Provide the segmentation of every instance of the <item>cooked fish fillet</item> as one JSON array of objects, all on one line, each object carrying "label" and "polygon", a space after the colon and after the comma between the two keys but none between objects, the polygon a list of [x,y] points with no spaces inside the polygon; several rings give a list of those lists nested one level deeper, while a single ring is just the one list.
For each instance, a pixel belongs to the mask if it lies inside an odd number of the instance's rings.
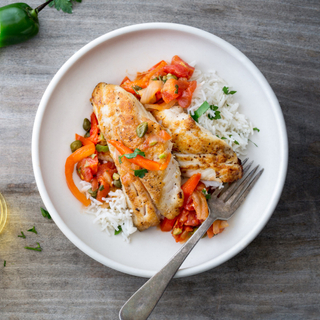
[{"label": "cooked fish fillet", "polygon": [[188,177],[195,173],[200,172],[202,175],[202,180],[216,181],[221,182],[232,182],[242,177],[242,167],[240,161],[230,146],[225,142],[212,134],[212,133],[196,123],[188,114],[184,113],[182,108],[177,106],[170,109],[160,111],[156,110],[152,112],[158,122],[171,133],[173,145],[173,151],[179,163],[182,175]]},{"label": "cooked fish fillet", "polygon": [[[172,141],[160,141],[154,145],[145,144],[150,138],[159,136],[161,130],[165,130],[141,104],[134,96],[123,89],[120,86],[103,83],[99,83],[93,91],[91,102],[99,123],[100,129],[107,140],[117,140],[122,142],[126,146],[132,150],[138,148],[144,151],[147,159],[160,162],[159,155],[164,154],[171,155],[172,145]],[[121,165],[118,158],[119,153],[113,146],[109,144],[110,151],[111,155],[120,174],[124,192],[125,192],[129,205],[133,211],[133,219],[134,223],[139,230],[143,230],[158,224],[160,214],[170,219],[172,219],[180,213],[179,209],[183,203],[183,194],[181,188],[181,181],[180,172],[177,161],[172,156],[168,166],[165,170],[149,171],[142,179],[133,175],[135,165],[130,163],[124,158]],[[148,122],[148,130],[143,138],[139,138],[136,133],[136,127],[143,122]]]}]

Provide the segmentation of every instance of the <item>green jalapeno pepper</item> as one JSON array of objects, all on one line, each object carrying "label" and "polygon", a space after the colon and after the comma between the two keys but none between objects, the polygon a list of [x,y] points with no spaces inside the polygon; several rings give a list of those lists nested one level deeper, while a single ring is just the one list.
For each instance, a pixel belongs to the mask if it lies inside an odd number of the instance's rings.
[{"label": "green jalapeno pepper", "polygon": [[27,40],[33,37],[38,33],[39,29],[38,13],[48,4],[53,0],[50,0],[35,9],[33,9],[28,5],[24,3],[16,3],[4,6],[0,8],[0,47],[4,47],[10,45],[19,43]]}]

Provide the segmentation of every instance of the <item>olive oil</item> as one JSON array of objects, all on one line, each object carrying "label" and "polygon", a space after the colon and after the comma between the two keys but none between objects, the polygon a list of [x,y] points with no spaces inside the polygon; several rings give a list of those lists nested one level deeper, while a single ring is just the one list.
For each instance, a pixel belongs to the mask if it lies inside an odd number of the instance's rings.
[{"label": "olive oil", "polygon": [[7,206],[4,198],[0,192],[0,234],[3,229],[6,223],[7,217]]}]

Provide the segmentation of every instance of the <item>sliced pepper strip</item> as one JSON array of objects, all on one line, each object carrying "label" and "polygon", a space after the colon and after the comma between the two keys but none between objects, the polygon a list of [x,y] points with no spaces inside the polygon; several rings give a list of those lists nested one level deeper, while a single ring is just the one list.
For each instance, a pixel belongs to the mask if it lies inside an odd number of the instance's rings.
[{"label": "sliced pepper strip", "polygon": [[172,138],[165,130],[161,130],[159,135],[161,139],[165,140],[166,141],[170,140]]},{"label": "sliced pepper strip", "polygon": [[94,144],[89,138],[85,138],[77,134],[75,134],[75,139],[81,141],[84,146],[86,145],[93,144]]},{"label": "sliced pepper strip", "polygon": [[[161,167],[160,163],[150,160],[145,158],[140,155],[138,155],[134,158],[130,159],[125,158],[130,162],[140,166],[141,167],[151,171],[164,170],[159,168]],[[127,154],[129,153],[133,153],[133,151],[129,148],[125,146],[122,142],[113,140],[108,140],[108,144],[109,143],[116,148],[121,155]]]},{"label": "sliced pepper strip", "polygon": [[197,174],[192,175],[181,187],[184,193],[184,204],[186,203],[188,199],[192,194],[196,188],[201,178],[201,173],[197,173]]},{"label": "sliced pepper strip", "polygon": [[67,184],[70,190],[75,197],[82,203],[86,206],[90,205],[91,202],[89,198],[88,200],[85,195],[79,191],[74,182],[72,177],[74,169],[75,164],[82,160],[83,159],[95,153],[95,147],[93,143],[84,146],[80,148],[70,155],[67,159],[65,165],[65,173]]},{"label": "sliced pepper strip", "polygon": [[171,154],[168,154],[166,158],[166,161],[160,165],[160,170],[165,170],[168,166],[170,162],[171,158]]}]

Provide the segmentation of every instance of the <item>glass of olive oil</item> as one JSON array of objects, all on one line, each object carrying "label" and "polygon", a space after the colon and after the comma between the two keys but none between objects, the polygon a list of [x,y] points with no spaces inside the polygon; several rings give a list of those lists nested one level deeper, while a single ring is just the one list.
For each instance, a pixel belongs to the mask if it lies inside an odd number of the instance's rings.
[{"label": "glass of olive oil", "polygon": [[7,206],[4,198],[0,192],[0,234],[3,229],[6,223],[7,217]]}]

